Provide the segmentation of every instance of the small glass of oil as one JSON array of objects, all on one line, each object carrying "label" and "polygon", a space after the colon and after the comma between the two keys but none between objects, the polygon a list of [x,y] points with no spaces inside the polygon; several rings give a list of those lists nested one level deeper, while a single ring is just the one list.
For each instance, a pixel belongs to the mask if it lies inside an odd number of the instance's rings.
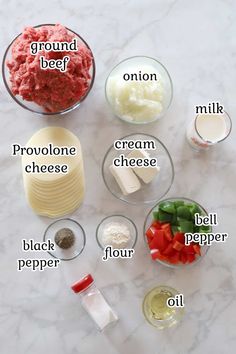
[{"label": "small glass of oil", "polygon": [[146,295],[143,302],[143,312],[146,319],[150,324],[160,329],[171,327],[179,322],[183,316],[184,312],[183,307],[169,307],[167,304],[167,300],[171,297],[175,297],[179,292],[173,288],[166,286],[158,286],[149,291]]}]

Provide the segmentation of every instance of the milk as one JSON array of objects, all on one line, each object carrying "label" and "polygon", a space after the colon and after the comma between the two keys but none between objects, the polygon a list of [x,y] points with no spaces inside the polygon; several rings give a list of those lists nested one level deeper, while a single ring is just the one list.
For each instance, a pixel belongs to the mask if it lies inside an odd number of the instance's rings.
[{"label": "milk", "polygon": [[215,143],[223,139],[226,135],[227,128],[224,115],[212,114],[205,114],[203,115],[199,115],[196,120],[196,129],[198,133],[204,140],[208,142]]},{"label": "milk", "polygon": [[210,146],[215,144],[226,138],[229,133],[227,122],[229,118],[226,114],[200,114],[191,122],[187,130],[187,139],[190,144],[193,148],[197,150],[201,150],[208,149]]}]

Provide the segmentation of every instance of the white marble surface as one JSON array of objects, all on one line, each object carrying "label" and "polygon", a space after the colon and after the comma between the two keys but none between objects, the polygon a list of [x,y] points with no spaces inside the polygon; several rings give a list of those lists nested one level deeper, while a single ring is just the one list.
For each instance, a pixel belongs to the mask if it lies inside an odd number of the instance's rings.
[{"label": "white marble surface", "polygon": [[[228,140],[204,154],[195,154],[185,142],[185,126],[194,114],[192,105],[214,99],[220,99],[231,116],[235,116],[235,25],[234,16],[236,9],[234,0],[146,0],[100,1],[86,0],[23,1],[2,0],[0,9],[1,27],[1,58],[9,41],[27,25],[59,22],[78,32],[87,40],[94,52],[97,65],[97,75],[93,90],[81,108],[61,118],[43,118],[18,107],[9,96],[1,81],[1,157],[0,217],[1,221],[0,244],[0,354],[92,354],[96,353],[123,354],[166,354],[235,353],[236,341],[236,266],[235,259],[236,241],[234,223],[236,209],[235,200],[236,154],[235,129]],[[213,246],[205,259],[193,268],[178,270],[167,269],[154,263],[149,259],[143,240],[142,227],[144,218],[151,206],[131,207],[114,198],[105,188],[101,175],[101,164],[104,154],[114,139],[135,131],[154,134],[164,142],[172,155],[175,167],[175,181],[167,196],[184,196],[192,198],[204,205],[210,211],[217,211],[220,224],[216,230],[230,233],[226,244]],[[87,186],[86,198],[82,207],[72,215],[84,226],[87,236],[87,245],[82,255],[75,261],[62,264],[58,270],[47,270],[43,272],[16,272],[16,259],[23,256],[20,240],[24,237],[41,241],[44,230],[51,220],[38,217],[30,210],[25,201],[21,175],[20,160],[10,156],[12,142],[24,144],[35,130],[48,125],[60,125],[70,129],[80,137],[84,151]],[[113,66],[126,57],[140,54],[154,56],[166,65],[170,72],[174,83],[174,100],[168,114],[159,122],[143,127],[136,127],[123,123],[111,115],[106,104],[104,94],[104,80]],[[139,227],[139,237],[134,259],[130,261],[118,261],[102,262],[100,251],[95,240],[95,228],[103,216],[118,212],[131,217]],[[186,315],[181,325],[169,330],[159,331],[147,324],[143,317],[141,307],[143,296],[149,289],[158,284],[165,284],[175,287],[185,294]],[[70,290],[70,284],[89,271],[95,276],[96,282],[119,315],[120,320],[117,326],[103,334],[97,332],[92,322],[81,308],[79,300]]]}]

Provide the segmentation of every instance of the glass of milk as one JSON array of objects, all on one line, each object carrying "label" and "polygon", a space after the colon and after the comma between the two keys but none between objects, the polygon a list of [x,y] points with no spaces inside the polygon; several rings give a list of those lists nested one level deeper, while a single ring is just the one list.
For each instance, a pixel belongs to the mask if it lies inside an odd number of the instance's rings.
[{"label": "glass of milk", "polygon": [[211,146],[216,144],[226,139],[229,135],[232,127],[232,123],[229,115],[225,112],[222,114],[198,114],[195,118],[190,124],[187,129],[187,139],[192,148],[198,151],[207,149]]}]

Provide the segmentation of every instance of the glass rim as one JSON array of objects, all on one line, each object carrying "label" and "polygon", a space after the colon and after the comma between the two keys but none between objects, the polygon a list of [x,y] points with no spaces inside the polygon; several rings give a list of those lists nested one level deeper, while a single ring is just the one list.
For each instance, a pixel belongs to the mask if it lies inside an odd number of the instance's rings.
[{"label": "glass rim", "polygon": [[[146,233],[147,221],[150,215],[153,211],[162,202],[180,200],[182,200],[194,203],[198,205],[204,212],[207,216],[209,214],[206,210],[202,205],[195,201],[189,198],[185,197],[171,197],[158,201],[158,203],[151,209],[150,209],[144,221],[143,231],[144,241],[147,247],[148,247],[146,237]],[[174,264],[157,259],[155,261],[167,267],[174,269],[188,268],[193,266],[199,262],[205,257],[209,250],[211,246],[205,245],[204,244],[205,250],[206,250],[204,254],[204,255],[198,257],[194,262],[190,263]],[[211,228],[210,232],[212,232],[212,226],[209,227]]]},{"label": "glass rim", "polygon": [[[155,62],[163,68],[166,73],[170,83],[171,91],[170,99],[165,111],[167,111],[169,108],[172,102],[173,98],[173,82],[168,70],[167,69],[161,62],[154,58],[149,56],[141,55],[135,55],[137,56],[132,56],[124,59],[122,60],[113,67],[110,71],[105,81],[105,96],[106,100],[114,115],[123,121],[127,123],[133,124],[136,125],[144,125],[149,124],[154,122],[158,119],[156,117],[152,120],[146,122],[140,121],[142,122],[138,122],[130,121],[119,116],[115,113],[109,101],[107,94],[107,83],[110,76],[113,71],[119,66],[125,62],[134,59],[139,58],[143,58],[154,61]],[[159,117],[163,117],[161,113]]]},{"label": "glass rim", "polygon": [[108,149],[103,159],[101,168],[102,170],[102,175],[104,183],[108,191],[116,198],[128,204],[133,205],[144,205],[154,203],[162,199],[169,191],[173,184],[174,179],[175,175],[174,164],[170,154],[167,148],[166,147],[159,139],[152,135],[144,133],[140,133],[136,132],[138,133],[133,133],[116,140],[123,140],[132,136],[136,135],[147,136],[151,138],[152,139],[157,140],[167,153],[171,165],[172,175],[170,184],[167,190],[163,193],[159,199],[157,199],[149,201],[138,202],[125,200],[123,197],[118,197],[109,187],[106,181],[104,167],[106,159],[111,150],[114,148],[114,141],[113,143]]},{"label": "glass rim", "polygon": [[74,256],[70,258],[61,258],[56,256],[52,253],[49,251],[46,252],[51,256],[56,259],[59,259],[63,261],[68,261],[73,260],[79,256],[83,251],[85,247],[86,243],[86,235],[84,230],[82,226],[75,220],[71,218],[62,218],[57,220],[56,220],[49,224],[45,230],[44,232],[43,239],[44,243],[46,241],[46,237],[47,233],[52,226],[61,221],[67,221],[74,222],[80,229],[82,233],[83,243],[83,245],[79,252]]},{"label": "glass rim", "polygon": [[[5,87],[10,95],[14,100],[14,101],[22,107],[31,112],[41,115],[47,116],[51,116],[60,115],[68,113],[78,107],[85,99],[87,97],[93,86],[95,79],[96,68],[94,56],[92,51],[87,42],[77,33],[69,28],[65,26],[64,26],[66,29],[76,35],[85,45],[89,50],[91,54],[92,58],[92,74],[90,84],[86,94],[81,98],[82,99],[71,106],[63,110],[56,112],[41,112],[34,110],[18,100],[15,95],[13,95],[6,78],[5,70],[6,58],[9,52],[11,47],[17,38],[22,35],[23,31],[15,37],[10,43],[7,47],[3,57],[2,64],[2,76]],[[44,26],[55,26],[56,24],[47,23],[45,24],[40,24],[35,26],[31,26],[34,28],[38,28]],[[29,102],[33,102],[31,101],[26,101]]]},{"label": "glass rim", "polygon": [[134,241],[131,248],[133,248],[134,249],[137,242],[138,234],[137,226],[135,224],[129,217],[119,214],[114,214],[107,216],[102,219],[97,226],[96,231],[96,239],[99,246],[103,251],[104,249],[104,245],[103,247],[99,240],[98,235],[99,230],[101,226],[104,222],[105,221],[114,217],[118,217],[123,218],[127,220],[131,223],[134,228],[135,232]]},{"label": "glass rim", "polygon": [[220,142],[225,140],[230,134],[232,129],[232,122],[231,118],[227,112],[225,110],[223,114],[216,114],[214,115],[219,115],[226,116],[229,122],[230,127],[228,132],[227,133],[225,137],[219,140],[215,141],[214,142],[203,138],[199,132],[198,128],[197,127],[197,120],[200,116],[205,115],[209,115],[207,114],[198,114],[194,119],[194,124],[195,130],[199,138],[203,140],[205,142],[214,145]]}]

